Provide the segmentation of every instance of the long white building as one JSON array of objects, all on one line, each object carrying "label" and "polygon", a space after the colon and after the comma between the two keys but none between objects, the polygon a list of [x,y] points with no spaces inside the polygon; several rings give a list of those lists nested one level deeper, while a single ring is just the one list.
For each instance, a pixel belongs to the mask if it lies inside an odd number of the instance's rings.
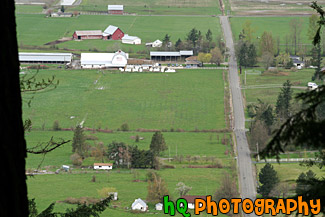
[{"label": "long white building", "polygon": [[71,63],[73,54],[71,53],[34,53],[20,52],[19,55],[19,61],[22,63],[58,63],[60,64]]},{"label": "long white building", "polygon": [[125,67],[127,64],[128,54],[122,51],[118,51],[114,53],[81,53],[81,67],[84,68],[107,68],[111,67],[114,68],[121,67]]}]

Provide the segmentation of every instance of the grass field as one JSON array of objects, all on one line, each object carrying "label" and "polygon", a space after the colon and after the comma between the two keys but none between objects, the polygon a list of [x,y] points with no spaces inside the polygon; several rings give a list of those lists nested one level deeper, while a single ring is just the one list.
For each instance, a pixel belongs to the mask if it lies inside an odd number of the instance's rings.
[{"label": "grass field", "polygon": [[[177,154],[178,156],[182,155],[185,157],[189,155],[194,156],[213,156],[223,161],[224,165],[228,165],[229,156],[225,154],[226,150],[231,151],[231,147],[228,145],[222,145],[222,137],[229,138],[230,135],[218,133],[207,133],[163,132],[164,137],[169,150],[162,153],[162,157],[173,157]],[[130,145],[136,145],[141,149],[149,149],[149,147],[153,133],[145,132],[128,132],[106,133],[101,133],[85,132],[86,135],[92,135],[98,138],[97,142],[101,141],[106,145],[110,144],[112,141],[123,142]],[[26,138],[29,149],[36,145],[50,140],[51,137],[57,140],[61,138],[65,140],[72,140],[73,136],[73,131],[32,131],[27,133],[26,134]],[[42,164],[42,168],[49,166],[54,170],[61,167],[63,164],[67,165],[71,165],[70,155],[72,154],[72,147],[70,142],[54,152],[47,154]],[[32,169],[36,169],[39,165],[43,157],[42,155],[36,155],[30,154],[28,157],[26,168]],[[144,138],[137,143],[132,137],[137,135]],[[87,144],[94,145],[94,142],[87,140]]]},{"label": "grass field", "polygon": [[[294,184],[299,175],[303,172],[305,173],[309,170],[311,170],[315,173],[317,177],[324,177],[325,175],[325,170],[314,166],[310,168],[301,166],[297,163],[283,163],[279,164],[277,163],[272,164],[272,165],[277,172],[280,180],[280,182],[284,182],[290,184]],[[265,164],[256,164],[257,170],[257,175],[264,166]]]},{"label": "grass field", "polygon": [[[255,31],[254,34],[255,38],[260,37],[263,33],[265,31],[271,32],[275,40],[278,36],[280,39],[280,44],[285,44],[285,39],[286,35],[290,36],[290,24],[289,24],[292,19],[296,19],[301,20],[301,43],[306,44],[311,44],[311,40],[308,40],[307,34],[309,22],[309,17],[231,17],[230,20],[234,39],[237,41],[240,33],[243,28],[243,24],[247,21],[251,21],[251,28]],[[285,46],[281,46],[283,50]]]},{"label": "grass field", "polygon": [[[284,73],[274,74],[271,73],[258,75],[248,74],[246,80],[246,86],[255,85],[264,85],[277,84],[282,85],[286,80],[290,80],[293,86],[307,87],[307,83],[311,81],[311,77],[312,77],[314,73],[314,69],[302,69],[295,72],[286,69]],[[280,88],[258,88],[256,89],[246,89],[242,90],[245,96],[247,104],[257,102],[257,99],[260,99],[265,102],[275,105],[277,97],[280,91]],[[245,76],[243,72],[240,76],[241,80],[241,85],[244,86]],[[304,91],[301,89],[293,89],[294,93],[298,93]]]},{"label": "grass field", "polygon": [[[145,42],[151,42],[157,39],[162,40],[167,33],[171,36],[171,41],[175,43],[178,38],[185,40],[186,34],[193,28],[200,30],[204,35],[210,29],[213,35],[215,41],[217,36],[221,34],[220,28],[219,19],[215,17],[165,17],[155,16],[151,17],[147,16],[108,16],[82,15],[78,17],[68,18],[47,18],[43,15],[27,14],[17,14],[16,18],[17,22],[18,44],[20,47],[27,46],[41,46],[47,48],[51,47],[43,45],[49,42],[54,41],[63,37],[71,37],[75,30],[100,30],[104,31],[109,25],[114,25],[120,27],[126,34],[139,36],[142,40],[142,45],[127,45],[123,44],[119,41],[89,40],[77,41],[69,41],[55,45],[59,48],[73,49],[77,50],[89,51],[89,49],[95,49],[105,52],[120,48],[128,52],[131,48],[134,52],[141,50],[148,51],[145,47]],[[160,23],[156,26],[152,24]]]},{"label": "grass field", "polygon": [[46,129],[51,129],[55,120],[59,121],[61,127],[66,128],[74,127],[78,123],[85,119],[85,126],[93,128],[111,129],[116,130],[125,122],[129,125],[130,130],[135,130],[139,128],[154,129],[182,129],[187,130],[220,129],[225,128],[224,113],[224,84],[222,76],[222,70],[180,70],[175,74],[153,73],[135,73],[123,74],[106,71],[103,73],[96,70],[40,70],[39,79],[55,75],[60,84],[56,89],[40,92],[35,95],[26,94],[22,96],[27,100],[33,96],[30,108],[24,103],[24,118],[31,118],[34,128],[41,129],[43,124]]},{"label": "grass field", "polygon": [[[220,14],[219,4],[218,1],[212,0],[204,0],[200,1],[192,0],[150,0],[152,1],[144,0],[111,0],[108,4],[120,4],[124,5],[124,12],[127,13],[146,15],[215,15]],[[103,0],[84,0],[79,6],[66,8],[71,11],[94,11],[107,12],[107,8],[108,2]]]}]

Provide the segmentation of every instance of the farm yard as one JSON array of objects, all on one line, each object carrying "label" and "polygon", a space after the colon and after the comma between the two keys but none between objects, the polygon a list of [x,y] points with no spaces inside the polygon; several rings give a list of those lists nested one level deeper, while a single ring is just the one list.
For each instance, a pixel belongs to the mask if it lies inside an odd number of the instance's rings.
[{"label": "farm yard", "polygon": [[[215,17],[172,17],[168,16],[164,17],[128,16],[105,16],[83,15],[78,17],[66,18],[47,18],[43,15],[33,14],[17,14],[17,18],[18,44],[21,51],[30,51],[30,49],[45,51],[71,50],[76,53],[83,51],[111,52],[120,49],[126,52],[129,52],[131,57],[138,56],[143,56],[148,57],[148,48],[145,47],[145,43],[154,41],[159,38],[161,41],[166,34],[170,34],[170,39],[174,44],[179,37],[183,41],[188,33],[193,27],[205,34],[210,29],[213,35],[213,40],[216,41],[216,37],[221,34],[219,19]],[[94,40],[72,41],[67,41],[53,46],[44,44],[57,40],[64,37],[71,37],[75,30],[91,30],[95,29],[104,30],[110,25],[116,25],[126,34],[139,36],[142,40],[142,45],[134,45],[122,44],[121,41],[111,40]],[[152,24],[159,23],[159,27]]]}]

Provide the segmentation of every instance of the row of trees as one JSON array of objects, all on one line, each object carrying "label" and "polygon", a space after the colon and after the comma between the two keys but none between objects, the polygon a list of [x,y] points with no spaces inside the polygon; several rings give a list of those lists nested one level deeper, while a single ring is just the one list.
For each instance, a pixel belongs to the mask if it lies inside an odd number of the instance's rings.
[{"label": "row of trees", "polygon": [[79,164],[83,161],[82,160],[89,156],[91,151],[91,156],[95,156],[99,160],[104,161],[106,157],[106,159],[114,161],[115,166],[119,168],[121,167],[134,168],[152,168],[159,169],[159,164],[158,157],[161,153],[167,149],[166,143],[162,133],[158,131],[153,134],[149,150],[145,150],[141,149],[136,145],[128,145],[122,142],[113,142],[106,147],[102,143],[98,143],[96,147],[90,146],[86,141],[86,136],[84,135],[83,126],[77,125],[74,131],[74,135],[72,143],[72,151],[74,154],[73,161]]},{"label": "row of trees", "polygon": [[163,44],[161,48],[159,49],[166,50],[174,50],[178,51],[183,50],[193,50],[194,54],[195,55],[196,55],[201,52],[203,53],[207,53],[209,52],[217,46],[220,50],[222,54],[223,54],[225,50],[225,44],[222,39],[220,35],[214,37],[216,37],[217,44],[214,40],[213,34],[211,30],[210,29],[204,34],[199,30],[195,29],[197,28],[192,28],[187,34],[185,38],[185,39],[178,38],[173,46],[170,34],[166,34],[162,40]]}]

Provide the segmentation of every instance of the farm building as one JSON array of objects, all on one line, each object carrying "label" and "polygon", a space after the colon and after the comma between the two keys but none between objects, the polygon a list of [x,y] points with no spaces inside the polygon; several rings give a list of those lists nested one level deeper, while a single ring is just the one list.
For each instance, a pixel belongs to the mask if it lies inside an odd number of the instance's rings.
[{"label": "farm building", "polygon": [[20,52],[19,55],[19,61],[22,63],[57,63],[62,64],[71,63],[72,57],[72,53],[24,53]]},{"label": "farm building", "polygon": [[108,13],[111,14],[118,14],[122,15],[124,12],[124,6],[122,5],[108,5]]},{"label": "farm building", "polygon": [[74,4],[75,0],[61,0],[60,3],[60,5],[67,6],[72,6]]},{"label": "farm building", "polygon": [[188,204],[188,208],[190,209],[194,209],[195,205],[195,199],[201,199],[206,200],[207,197],[205,196],[196,196],[190,195],[186,195],[181,197],[186,200]]},{"label": "farm building", "polygon": [[163,204],[162,203],[159,203],[155,204],[155,209],[158,210],[162,210],[163,208]]},{"label": "farm building", "polygon": [[73,13],[69,13],[57,12],[53,12],[55,13],[51,13],[51,17],[72,17],[73,15]]},{"label": "farm building", "polygon": [[75,31],[72,37],[74,37],[72,38],[76,40],[91,39],[102,39],[103,35],[102,37],[103,34],[101,30],[89,30],[84,31]]},{"label": "farm building", "polygon": [[113,166],[113,164],[111,163],[94,163],[94,169],[107,170],[111,170]]},{"label": "farm building", "polygon": [[197,60],[188,60],[185,62],[186,68],[193,68],[202,67],[202,62],[201,62]]},{"label": "farm building", "polygon": [[121,67],[125,67],[127,64],[128,54],[123,52],[124,51],[118,51],[115,53],[81,53],[81,67],[84,68],[94,68]]},{"label": "farm building", "polygon": [[135,45],[141,44],[141,39],[139,37],[135,36],[130,36],[127,34],[126,33],[122,39],[122,43],[129,44],[137,44]]},{"label": "farm building", "polygon": [[103,35],[103,39],[120,40],[124,37],[124,35],[123,31],[119,28],[115,26],[111,25],[110,25],[104,30]]},{"label": "farm building", "polygon": [[161,43],[163,42],[157,39],[156,41],[152,42],[146,43],[146,46],[157,47],[161,47],[163,43]]},{"label": "farm building", "polygon": [[139,198],[135,200],[132,204],[131,209],[134,210],[139,210],[144,212],[148,210],[148,206],[147,205],[142,199]]},{"label": "farm building", "polygon": [[158,51],[160,52],[155,51],[151,51],[150,54],[150,59],[156,61],[177,61],[184,60],[184,59],[193,55],[193,51],[181,51],[177,52],[163,51]]}]

